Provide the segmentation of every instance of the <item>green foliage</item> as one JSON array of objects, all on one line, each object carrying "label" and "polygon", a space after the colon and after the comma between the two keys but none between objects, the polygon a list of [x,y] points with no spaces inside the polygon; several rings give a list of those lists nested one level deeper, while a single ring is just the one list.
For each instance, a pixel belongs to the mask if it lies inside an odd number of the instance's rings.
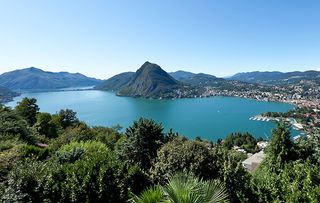
[{"label": "green foliage", "polygon": [[39,185],[38,181],[40,177],[41,179],[42,165],[38,162],[34,161],[30,159],[27,159],[24,161],[16,163],[20,166],[13,168],[9,175],[8,179],[7,186],[1,199],[4,202],[41,202],[41,197],[39,189]]},{"label": "green foliage", "polygon": [[319,167],[320,167],[320,134],[315,134],[307,137],[303,137],[299,139],[295,147],[296,148],[296,152],[299,158],[303,160],[308,160],[313,164]]},{"label": "green foliage", "polygon": [[227,147],[228,149],[232,149],[232,147],[237,146],[244,149],[248,152],[253,153],[257,151],[257,141],[251,134],[247,133],[241,134],[243,133],[234,133],[236,134],[231,134],[227,136],[224,140],[223,146]]},{"label": "green foliage", "polygon": [[60,123],[63,128],[66,128],[70,126],[78,123],[79,121],[77,117],[76,116],[76,112],[75,112],[70,109],[68,109],[62,110],[64,109],[60,110],[59,114],[58,114],[60,118]]},{"label": "green foliage", "polygon": [[225,184],[230,198],[231,202],[255,202],[256,198],[252,190],[250,182],[251,176],[244,168],[241,163],[241,160],[243,160],[243,153],[239,153],[234,151],[221,150],[220,155],[217,155],[221,157],[223,163],[220,169],[220,174],[218,178]]},{"label": "green foliage", "polygon": [[144,188],[141,184],[146,185],[146,178],[142,171],[134,166],[128,166],[116,160],[114,154],[103,143],[95,142],[82,142],[78,143],[72,143],[60,149],[60,153],[65,153],[77,148],[81,147],[86,151],[82,158],[72,162],[59,163],[55,158],[42,162],[30,159],[17,163],[16,167],[10,172],[7,183],[6,189],[2,197],[2,201],[33,202],[124,202],[128,199],[131,192],[140,192]]},{"label": "green foliage", "polygon": [[289,130],[283,123],[279,123],[277,127],[277,128],[274,129],[272,133],[272,137],[266,150],[268,158],[268,160],[271,164],[270,165],[274,170],[278,170],[285,163],[296,158],[292,140],[290,138],[290,134]]},{"label": "green foliage", "polygon": [[115,146],[118,141],[121,137],[122,136],[117,129],[113,128],[101,127],[93,127],[92,129],[95,134],[95,140],[99,141],[107,145],[109,149],[114,149]]},{"label": "green foliage", "polygon": [[39,108],[37,104],[36,105],[37,100],[34,98],[23,98],[17,105],[15,108],[18,114],[22,116],[28,123],[31,127],[32,126],[36,123],[36,116],[39,110]]},{"label": "green foliage", "polygon": [[[170,130],[168,134],[164,135],[162,125],[147,119],[141,119],[133,123],[131,127],[127,128],[124,135],[119,132],[119,128],[90,127],[76,118],[75,112],[68,110],[62,110],[59,114],[51,115],[47,113],[36,113],[36,123],[32,126],[22,117],[22,113],[0,105],[0,201],[5,202],[126,202],[135,194],[141,194],[133,197],[130,201],[137,202],[215,202],[217,196],[228,194],[228,199],[232,202],[317,202],[320,197],[320,169],[320,139],[318,135],[314,135],[300,138],[296,143],[291,140],[289,130],[285,125],[281,124],[273,131],[273,135],[265,152],[267,156],[254,174],[250,174],[241,166],[241,161],[246,158],[245,154],[230,149],[235,145],[254,153],[257,140],[249,134],[233,134],[226,137],[223,146],[204,141],[200,138],[193,140],[189,140]],[[38,148],[35,141],[49,144],[46,148]],[[21,104],[26,110],[31,106]],[[179,172],[184,173],[171,177]]]},{"label": "green foliage", "polygon": [[259,198],[259,202],[272,202],[270,201],[279,202],[317,202],[320,198],[320,173],[319,168],[307,162],[296,161],[294,162],[286,163],[280,172],[276,173],[270,170],[270,166],[268,162],[266,162],[258,168],[252,180],[252,184],[257,197]]},{"label": "green foliage", "polygon": [[90,156],[95,154],[96,153],[102,153],[106,151],[107,147],[106,145],[100,142],[92,141],[85,142],[81,141],[82,142],[73,142],[69,144],[62,146],[59,151],[56,152],[56,155],[60,163],[73,163],[78,160],[82,159],[84,157],[90,157]]},{"label": "green foliage", "polygon": [[241,165],[241,160],[243,160],[243,154],[235,151],[229,151],[224,148],[213,146],[208,143],[196,141],[189,141],[180,137],[172,141],[165,144],[159,149],[157,158],[154,160],[153,165],[150,171],[152,178],[154,182],[163,184],[168,181],[171,175],[177,172],[182,171],[186,173],[192,173],[206,180],[215,179],[219,179],[226,185],[230,195],[230,199],[234,202],[241,200],[245,201],[252,197],[252,193],[250,185],[250,176]]},{"label": "green foliage", "polygon": [[1,195],[5,189],[6,188],[5,184],[7,180],[7,174],[11,171],[14,164],[18,162],[17,161],[21,159],[21,155],[20,152],[21,152],[19,144],[18,145],[18,141],[15,145],[5,150],[2,150],[0,153],[0,201],[1,199]]},{"label": "green foliage", "polygon": [[254,174],[251,183],[254,191],[259,202],[317,202],[320,198],[319,192],[320,190],[320,173],[316,156],[318,152],[317,145],[317,138],[311,136],[308,140],[302,139],[297,143],[293,143],[290,139],[290,135],[288,129],[283,124],[279,124],[277,128],[273,132],[273,136],[266,151],[267,157]]},{"label": "green foliage", "polygon": [[148,189],[143,191],[139,196],[134,196],[130,201],[133,203],[155,203],[168,202],[164,200],[165,198],[165,196],[161,187],[153,186],[149,188]]},{"label": "green foliage", "polygon": [[62,134],[61,134],[55,139],[51,141],[52,148],[57,149],[64,145],[69,143],[72,142],[87,141],[96,139],[95,138],[95,132],[88,126],[84,123],[80,122],[63,130]]},{"label": "green foliage", "polygon": [[0,138],[3,140],[7,138],[8,137],[19,137],[20,139],[29,143],[31,143],[34,141],[32,135],[30,128],[28,127],[28,123],[19,115],[8,107],[0,107]]},{"label": "green foliage", "polygon": [[33,157],[39,160],[43,160],[47,158],[50,154],[50,149],[48,148],[43,148],[32,145],[22,145],[21,148],[21,155],[24,157]]},{"label": "green foliage", "polygon": [[165,138],[163,132],[163,128],[161,124],[158,124],[151,120],[140,118],[139,120],[134,122],[132,126],[126,129],[125,136],[126,134],[126,139],[121,140],[117,146],[117,153],[120,158],[126,162],[130,164],[138,164],[142,169],[146,170],[150,168],[152,159],[155,159],[157,151],[163,143]]},{"label": "green foliage", "polygon": [[38,113],[36,117],[37,121],[34,126],[35,129],[42,135],[44,135],[49,138],[54,138],[58,136],[58,131],[59,125],[54,121],[50,113]]},{"label": "green foliage", "polygon": [[173,174],[179,171],[189,172],[193,173],[199,177],[208,179],[217,177],[219,173],[219,166],[220,162],[216,150],[210,148],[210,145],[201,142],[193,141],[189,141],[182,138],[177,138],[172,141],[167,143],[161,147],[158,151],[157,157],[153,163],[151,170],[151,176],[155,182],[165,183],[169,178]]},{"label": "green foliage", "polygon": [[69,151],[63,152],[57,152],[56,155],[60,163],[73,163],[78,160],[82,158],[85,153],[84,149],[80,147],[76,147]]},{"label": "green foliage", "polygon": [[180,203],[184,202],[187,203],[207,203],[228,202],[228,195],[226,189],[224,185],[218,181],[205,181],[196,177],[191,174],[178,173],[172,177],[166,185],[157,187],[152,187],[145,191],[138,198],[137,196],[132,199],[132,202],[137,203],[144,202],[148,202],[152,203],[157,202]]}]

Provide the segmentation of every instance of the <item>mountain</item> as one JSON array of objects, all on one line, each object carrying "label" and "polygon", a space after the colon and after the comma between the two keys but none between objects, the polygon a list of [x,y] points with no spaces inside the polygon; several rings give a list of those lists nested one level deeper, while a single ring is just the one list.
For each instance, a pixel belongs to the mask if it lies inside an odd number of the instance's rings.
[{"label": "mountain", "polygon": [[249,86],[248,84],[240,81],[231,80],[227,80],[223,78],[219,78],[209,74],[199,73],[198,74],[182,71],[178,71],[176,72],[170,73],[174,78],[186,85],[190,85],[196,87],[212,87],[218,89],[225,90],[240,89],[238,88],[243,89]]},{"label": "mountain", "polygon": [[52,89],[72,87],[76,87],[93,86],[101,83],[101,80],[96,79],[87,77],[79,73],[57,72],[48,72],[32,67],[30,68],[22,69],[4,73],[0,76],[0,86],[2,86],[11,89]]},{"label": "mountain", "polygon": [[201,73],[197,73],[199,74],[194,74],[191,76],[187,78],[183,78],[178,81],[180,81],[185,84],[196,86],[204,87],[208,86],[213,87],[217,87],[221,85],[222,83],[226,82],[226,80],[221,78],[218,78],[212,75]]},{"label": "mountain", "polygon": [[172,93],[174,90],[179,88],[181,84],[166,72],[159,66],[155,64],[149,62],[145,62],[136,72],[131,79],[128,84],[125,85],[118,93],[119,95],[139,97],[160,97],[164,96],[164,97],[168,94]]},{"label": "mountain", "polygon": [[129,83],[135,74],[134,72],[125,72],[120,74],[119,74],[112,77],[107,80],[106,80],[100,84],[99,84],[94,88],[96,89],[100,89],[108,91],[113,91],[115,92],[121,90],[121,88],[122,88]]},{"label": "mountain", "polygon": [[178,71],[169,73],[173,78],[179,81],[185,79],[186,79],[191,77],[197,74],[194,73],[181,70]]},{"label": "mountain", "polygon": [[135,73],[128,72],[117,75],[107,80],[101,84],[96,86],[96,89],[111,91],[116,91],[117,95],[124,96],[142,97],[151,98],[169,97],[173,94],[174,90],[179,89],[182,85],[159,66],[155,64],[149,62],[145,62]]},{"label": "mountain", "polygon": [[299,83],[303,81],[309,81],[313,82],[317,84],[320,84],[320,71],[317,71],[311,70],[309,71],[301,72],[297,71],[291,72],[287,72],[285,73],[276,71],[272,72],[262,72],[256,71],[254,72],[238,73],[228,79],[238,80],[251,83],[269,84],[278,85],[294,84]]},{"label": "mountain", "polygon": [[13,97],[18,96],[19,94],[8,89],[4,87],[0,87],[0,103],[4,103],[7,102],[12,101]]}]

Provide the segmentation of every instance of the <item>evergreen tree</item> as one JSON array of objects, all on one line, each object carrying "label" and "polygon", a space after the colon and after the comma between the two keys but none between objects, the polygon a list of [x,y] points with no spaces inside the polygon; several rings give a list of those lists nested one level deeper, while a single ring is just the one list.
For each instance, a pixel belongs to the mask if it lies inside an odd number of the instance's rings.
[{"label": "evergreen tree", "polygon": [[139,165],[142,169],[146,170],[150,168],[152,159],[155,159],[157,151],[164,142],[164,138],[163,128],[161,124],[157,124],[152,120],[141,118],[139,120],[134,122],[134,123],[131,127],[127,128],[125,133],[126,137],[120,143],[117,148],[119,157],[128,162],[133,164],[135,163]]},{"label": "evergreen tree", "polygon": [[16,111],[28,122],[30,126],[33,126],[36,122],[36,116],[39,110],[39,108],[37,104],[36,105],[37,100],[34,98],[26,98],[28,97],[24,98],[19,102],[18,103],[16,107]]}]

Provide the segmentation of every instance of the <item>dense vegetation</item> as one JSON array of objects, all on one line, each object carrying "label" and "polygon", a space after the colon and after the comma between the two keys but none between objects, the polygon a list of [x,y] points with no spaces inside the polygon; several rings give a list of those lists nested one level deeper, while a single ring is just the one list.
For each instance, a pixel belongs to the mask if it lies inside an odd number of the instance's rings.
[{"label": "dense vegetation", "polygon": [[263,140],[263,138],[255,139],[251,134],[247,133],[233,133],[229,135],[223,140],[223,146],[227,148],[227,149],[231,149],[234,147],[238,147],[245,150],[247,152],[252,153],[258,151],[259,149],[257,146],[257,142]]},{"label": "dense vegetation", "polygon": [[254,173],[247,172],[241,165],[241,161],[246,158],[245,154],[231,149],[235,145],[248,146],[248,149],[254,149],[254,144],[258,141],[248,134],[234,134],[227,137],[224,143],[213,143],[199,139],[190,140],[172,131],[164,132],[162,125],[142,118],[135,122],[123,132],[119,132],[119,127],[91,127],[78,120],[76,113],[68,109],[62,110],[55,114],[40,112],[35,99],[24,98],[15,109],[0,106],[0,197],[2,202],[162,202],[296,202],[317,202],[320,197],[320,155],[320,146],[319,137],[312,135],[309,139],[303,138],[294,143],[290,138],[290,134],[286,126],[280,124],[274,131],[269,145],[265,151],[267,157]]}]

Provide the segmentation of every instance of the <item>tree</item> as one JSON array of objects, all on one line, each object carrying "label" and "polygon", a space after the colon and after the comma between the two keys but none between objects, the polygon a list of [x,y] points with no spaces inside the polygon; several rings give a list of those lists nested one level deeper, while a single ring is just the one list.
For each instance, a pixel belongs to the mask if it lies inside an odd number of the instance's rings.
[{"label": "tree", "polygon": [[241,134],[243,133],[233,133],[229,135],[224,139],[223,147],[224,146],[229,149],[232,149],[232,147],[237,146],[242,148],[251,153],[256,151],[256,147],[257,141],[251,134],[247,133]]},{"label": "tree", "polygon": [[62,132],[56,139],[52,140],[51,146],[53,147],[51,148],[57,149],[64,145],[74,141],[85,141],[94,140],[95,137],[96,139],[96,135],[95,133],[89,126],[82,122],[80,122],[63,130]]},{"label": "tree", "polygon": [[252,190],[250,183],[251,176],[244,168],[241,163],[243,153],[240,153],[232,150],[232,151],[222,149],[218,156],[222,158],[223,163],[220,169],[220,174],[218,177],[225,185],[229,194],[230,201],[234,203],[237,202],[256,202],[255,200],[256,198]]},{"label": "tree", "polygon": [[101,142],[106,144],[108,147],[109,148],[113,150],[117,142],[122,136],[122,134],[117,130],[119,129],[118,127],[114,128],[103,127],[99,126],[100,127],[93,127],[92,130],[96,135],[95,134],[95,139]]},{"label": "tree", "polygon": [[18,113],[28,122],[30,126],[33,126],[36,122],[36,116],[39,110],[39,108],[37,104],[36,105],[37,100],[34,98],[30,98],[32,99],[25,97],[27,98],[24,98],[19,102],[15,108]]},{"label": "tree", "polygon": [[122,139],[122,140],[117,147],[117,151],[120,158],[125,161],[131,164],[138,164],[142,169],[147,170],[150,168],[152,159],[155,159],[157,151],[163,143],[164,139],[163,128],[161,124],[158,124],[151,120],[141,118],[137,121],[135,121],[133,125],[126,129],[125,133],[126,139]]},{"label": "tree", "polygon": [[140,197],[136,196],[132,199],[132,202],[137,203],[147,202],[154,203],[158,202],[179,203],[183,202],[188,203],[205,203],[228,202],[228,195],[225,186],[218,181],[206,181],[198,178],[191,174],[179,173],[170,178],[169,182],[164,186],[152,187],[142,193]]},{"label": "tree", "polygon": [[0,137],[2,140],[6,138],[5,137],[9,138],[14,137],[20,137],[18,138],[29,143],[33,143],[33,139],[32,134],[28,125],[27,121],[23,119],[20,115],[18,115],[16,111],[14,111],[7,107],[0,107]]},{"label": "tree", "polygon": [[271,162],[270,167],[271,167],[276,170],[277,170],[286,162],[291,160],[295,158],[293,147],[293,143],[291,139],[290,138],[290,132],[288,128],[286,127],[284,123],[278,123],[277,127],[274,130],[273,128],[272,137],[268,146],[266,149],[266,152],[268,157],[268,161],[270,161]]},{"label": "tree", "polygon": [[281,171],[277,172],[270,170],[270,162],[265,162],[259,166],[258,170],[255,173],[252,180],[253,190],[258,198],[258,202],[317,202],[320,198],[320,172],[318,167],[312,164],[308,161],[305,162],[301,160],[302,161],[293,161],[284,164]]},{"label": "tree", "polygon": [[38,113],[36,117],[37,121],[34,126],[38,132],[42,135],[44,135],[49,138],[52,138],[57,137],[58,126],[55,123],[52,119],[52,118],[51,114],[47,113]]},{"label": "tree", "polygon": [[77,113],[75,112],[70,109],[65,109],[67,110],[61,109],[63,110],[60,110],[59,114],[61,125],[63,128],[67,128],[68,127],[79,122],[78,118],[76,116]]},{"label": "tree", "polygon": [[157,157],[154,161],[151,169],[150,170],[151,176],[154,182],[164,183],[168,180],[171,175],[181,171],[188,173],[192,173],[202,178],[209,179],[213,179],[218,177],[220,168],[222,164],[221,158],[217,153],[219,152],[213,148],[207,143],[195,141],[189,141],[183,138],[179,137],[165,144],[158,150]]}]

